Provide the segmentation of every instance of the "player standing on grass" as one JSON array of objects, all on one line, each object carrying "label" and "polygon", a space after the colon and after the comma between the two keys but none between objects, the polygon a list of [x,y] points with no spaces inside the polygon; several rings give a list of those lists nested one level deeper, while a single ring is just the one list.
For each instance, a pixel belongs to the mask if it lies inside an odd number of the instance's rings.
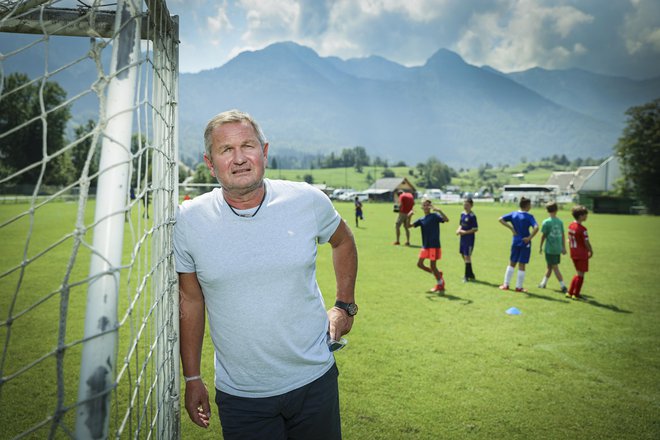
[{"label": "player standing on grass", "polygon": [[355,224],[356,228],[359,227],[358,221],[360,220],[364,220],[362,207],[363,208],[362,204],[360,201],[358,196],[355,196],[354,200],[355,214]]},{"label": "player standing on grass", "polygon": [[561,291],[566,294],[567,288],[565,284],[561,273],[559,269],[561,254],[566,254],[564,229],[563,223],[557,216],[558,207],[556,202],[551,202],[546,205],[546,209],[550,217],[543,221],[541,228],[541,239],[539,252],[542,253],[544,249],[544,241],[545,243],[545,257],[547,265],[547,269],[545,274],[539,285],[540,288],[545,288],[553,270],[561,286]]},{"label": "player standing on grass", "polygon": [[572,214],[575,220],[568,226],[568,238],[571,257],[577,272],[572,280],[566,296],[578,300],[581,296],[581,290],[586,272],[589,270],[589,260],[593,255],[593,250],[589,240],[586,227],[582,224],[587,220],[588,212],[586,207],[579,205],[572,208]]},{"label": "player standing on grass", "polygon": [[459,251],[464,260],[465,266],[465,272],[463,280],[465,282],[476,279],[472,269],[471,258],[472,252],[474,248],[475,239],[475,235],[478,230],[477,216],[472,211],[473,201],[470,197],[464,200],[464,211],[461,215],[460,220],[460,225],[456,232],[460,237]]},{"label": "player standing on grass", "polygon": [[393,244],[398,246],[400,243],[400,229],[402,224],[405,230],[406,240],[405,245],[410,246],[410,220],[413,214],[414,203],[414,198],[413,194],[400,190],[397,191],[399,210],[397,219],[395,224],[396,240]]},{"label": "player standing on grass", "polygon": [[[509,290],[509,286],[517,263],[519,266],[516,287],[516,292],[527,292],[523,287],[526,264],[529,262],[531,254],[531,241],[538,232],[539,228],[534,216],[529,213],[531,206],[531,200],[523,196],[519,203],[520,210],[512,212],[499,218],[499,222],[513,233],[510,257],[510,262],[505,272],[504,283],[498,287],[502,290]],[[531,235],[529,231],[532,227]]]},{"label": "player standing on grass", "polygon": [[[425,198],[422,202],[422,206],[425,216],[415,221],[412,225],[414,227],[421,227],[422,241],[422,248],[419,254],[417,266],[421,269],[432,274],[436,281],[436,285],[429,291],[434,293],[445,291],[445,284],[442,273],[437,267],[436,261],[441,259],[440,228],[439,227],[440,223],[449,222],[448,218],[441,210],[434,207],[430,199]],[[428,268],[424,263],[424,259],[429,259],[430,263]]]}]

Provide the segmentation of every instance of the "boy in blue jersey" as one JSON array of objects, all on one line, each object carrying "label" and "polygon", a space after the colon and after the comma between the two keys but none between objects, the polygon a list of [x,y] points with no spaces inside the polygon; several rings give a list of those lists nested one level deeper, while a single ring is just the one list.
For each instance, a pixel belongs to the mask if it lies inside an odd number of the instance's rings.
[{"label": "boy in blue jersey", "polygon": [[[499,222],[513,233],[510,258],[510,264],[508,265],[505,273],[504,282],[499,288],[502,290],[509,290],[509,286],[517,263],[519,266],[515,291],[520,292],[526,292],[523,286],[525,275],[525,268],[530,259],[531,253],[531,241],[538,232],[539,227],[533,215],[529,213],[531,206],[531,200],[525,197],[522,197],[519,204],[520,210],[512,212],[500,217]],[[533,228],[530,235],[530,228]]]},{"label": "boy in blue jersey", "polygon": [[473,201],[470,197],[464,200],[464,212],[461,214],[459,227],[455,233],[460,236],[459,252],[463,257],[465,265],[465,272],[463,280],[465,282],[476,279],[472,269],[471,257],[475,241],[475,235],[478,230],[477,216],[472,211]]},{"label": "boy in blue jersey", "polygon": [[[439,227],[440,223],[449,222],[448,218],[441,210],[434,207],[430,199],[425,198],[422,202],[422,206],[425,216],[415,221],[412,225],[414,227],[421,227],[422,243],[422,248],[419,254],[417,266],[421,269],[432,274],[436,281],[436,286],[429,291],[435,293],[445,291],[445,284],[442,273],[437,267],[436,261],[441,259],[440,228]],[[424,259],[429,259],[430,263],[428,268],[424,263]]]}]

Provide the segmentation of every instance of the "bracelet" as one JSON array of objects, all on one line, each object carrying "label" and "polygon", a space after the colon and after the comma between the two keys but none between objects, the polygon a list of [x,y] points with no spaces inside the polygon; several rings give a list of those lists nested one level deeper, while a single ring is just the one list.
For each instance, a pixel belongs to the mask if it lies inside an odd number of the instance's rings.
[{"label": "bracelet", "polygon": [[197,380],[201,380],[201,376],[199,375],[195,375],[197,376],[193,376],[187,377],[189,376],[184,376],[184,380],[186,383],[192,381]]}]

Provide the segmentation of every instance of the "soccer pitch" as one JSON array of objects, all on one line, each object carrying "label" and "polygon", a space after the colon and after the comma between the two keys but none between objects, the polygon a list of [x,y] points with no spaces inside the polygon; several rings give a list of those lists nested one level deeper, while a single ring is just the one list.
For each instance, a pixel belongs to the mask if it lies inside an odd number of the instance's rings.
[{"label": "soccer pitch", "polygon": [[[660,323],[659,275],[655,266],[660,256],[660,239],[650,231],[659,230],[660,218],[591,214],[586,224],[594,247],[594,257],[583,288],[587,301],[574,302],[561,295],[557,279],[551,279],[546,290],[536,287],[545,270],[545,260],[538,252],[540,238],[534,239],[532,259],[526,270],[527,294],[499,291],[508,259],[511,233],[498,223],[498,217],[516,208],[511,205],[475,204],[479,227],[472,261],[478,282],[462,284],[463,266],[455,233],[462,208],[458,204],[443,207],[451,222],[440,226],[443,257],[440,263],[447,285],[447,294],[440,296],[425,292],[434,284],[431,276],[415,267],[418,249],[394,246],[394,215],[388,205],[365,205],[366,221],[354,231],[360,254],[357,300],[361,308],[346,350],[336,355],[341,371],[340,383],[344,429],[349,439],[405,439],[474,438],[479,439],[658,438],[660,434]],[[575,271],[569,258],[564,257],[560,269],[569,282]],[[333,291],[332,281],[320,269],[324,293],[329,300]],[[352,219],[351,205],[337,205],[344,218]],[[543,208],[533,208],[531,212],[540,223],[547,216]],[[566,227],[572,219],[567,207],[558,213]],[[412,232],[412,245],[421,244],[419,229]],[[523,313],[513,317],[504,311],[515,306]]]},{"label": "soccer pitch", "polygon": [[[415,267],[421,241],[419,229],[411,230],[412,247],[393,246],[395,215],[390,204],[364,204],[365,220],[355,229],[352,203],[336,203],[336,207],[353,230],[359,250],[359,270],[356,300],[361,308],[346,348],[335,355],[339,366],[343,432],[346,439],[558,439],[587,438],[610,439],[655,439],[660,437],[660,299],[658,295],[660,273],[655,266],[660,259],[660,240],[654,231],[660,230],[660,217],[590,214],[586,224],[595,252],[583,288],[584,302],[565,299],[555,278],[551,278],[546,289],[536,287],[546,268],[543,256],[538,253],[539,237],[535,241],[525,283],[528,293],[502,292],[497,287],[502,281],[509,254],[510,232],[498,224],[498,217],[515,209],[512,205],[474,204],[479,224],[473,263],[478,282],[462,284],[463,267],[456,234],[461,205],[442,206],[451,222],[441,225],[443,257],[439,264],[448,286],[444,296],[426,292],[434,285],[431,275]],[[334,301],[334,277],[329,244],[319,247],[318,279],[328,305]],[[203,430],[193,425],[182,407],[182,438],[222,438],[215,405],[209,430]],[[20,417],[30,418],[33,410],[39,418],[50,404],[48,390],[55,373],[34,385],[43,397],[37,405],[21,405]],[[213,368],[211,340],[205,338],[202,375],[212,388]],[[75,205],[63,203],[54,211],[49,233],[57,237],[57,228],[68,231],[59,219],[67,209],[75,210]],[[36,332],[49,333],[56,325],[46,315],[31,320]],[[563,257],[560,268],[568,284],[575,271],[569,257]],[[3,391],[0,412],[7,414],[8,402],[24,401],[25,396],[11,396]],[[77,365],[66,365],[72,384],[77,383]],[[540,223],[547,216],[543,208],[533,208],[531,212]],[[566,227],[571,220],[567,206],[558,213]],[[16,242],[0,230],[3,247]],[[6,301],[0,301],[1,319],[6,319]],[[523,313],[514,316],[504,313],[513,306]],[[0,438],[4,438],[2,425],[13,421],[1,417]],[[10,205],[0,205],[3,219]],[[422,213],[417,202],[415,219]]]}]

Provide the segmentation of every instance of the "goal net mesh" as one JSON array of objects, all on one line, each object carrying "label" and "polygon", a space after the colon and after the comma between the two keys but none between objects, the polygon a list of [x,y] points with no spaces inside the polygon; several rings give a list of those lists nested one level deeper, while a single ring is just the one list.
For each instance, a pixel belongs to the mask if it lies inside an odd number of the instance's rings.
[{"label": "goal net mesh", "polygon": [[0,261],[0,438],[179,438],[178,293],[171,239],[178,197],[177,133],[178,25],[163,0],[0,1]]}]

